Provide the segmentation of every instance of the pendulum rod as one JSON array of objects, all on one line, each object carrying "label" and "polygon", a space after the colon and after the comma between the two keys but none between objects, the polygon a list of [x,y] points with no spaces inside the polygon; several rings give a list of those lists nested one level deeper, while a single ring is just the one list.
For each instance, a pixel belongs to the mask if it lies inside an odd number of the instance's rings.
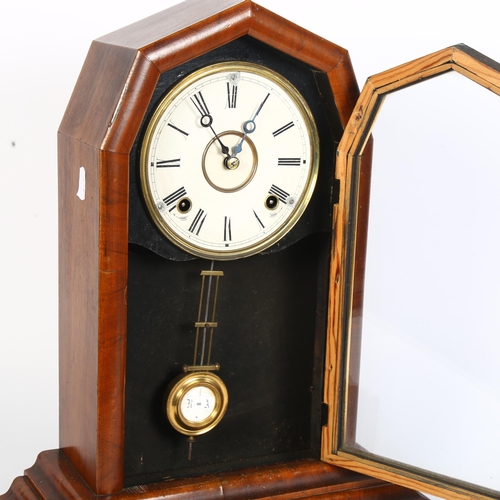
[{"label": "pendulum rod", "polygon": [[[202,279],[201,284],[200,299],[198,311],[198,318],[195,323],[196,331],[194,352],[193,359],[193,366],[185,367],[185,371],[208,370],[218,370],[219,366],[215,365],[211,366],[210,363],[213,339],[214,329],[218,326],[215,320],[220,277],[224,275],[222,271],[217,271],[213,270],[214,263],[212,260],[211,269],[200,272]],[[201,341],[201,349],[198,348]],[[199,364],[197,362],[199,357]]]}]

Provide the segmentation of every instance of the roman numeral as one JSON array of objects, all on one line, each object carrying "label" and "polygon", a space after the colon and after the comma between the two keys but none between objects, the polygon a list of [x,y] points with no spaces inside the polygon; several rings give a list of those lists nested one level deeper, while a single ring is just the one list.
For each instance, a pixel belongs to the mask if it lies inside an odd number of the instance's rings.
[{"label": "roman numeral", "polygon": [[273,194],[277,196],[281,202],[286,203],[287,198],[290,196],[287,192],[277,186],[273,184],[269,191],[269,194]]},{"label": "roman numeral", "polygon": [[206,104],[202,94],[201,91],[197,93],[192,97],[191,96],[191,100],[195,106],[202,116],[210,115],[210,112]]},{"label": "roman numeral", "polygon": [[201,209],[199,209],[190,227],[189,226],[189,231],[194,234],[199,235],[201,229],[206,218],[207,214]]},{"label": "roman numeral", "polygon": [[177,127],[171,123],[168,123],[167,125],[172,128],[179,132],[185,136],[189,136],[189,133],[188,133]]},{"label": "roman numeral", "polygon": [[253,211],[254,215],[259,224],[262,229],[265,227],[261,220],[258,216],[256,212],[255,211],[254,209]]},{"label": "roman numeral", "polygon": [[[156,167],[159,168],[176,168],[180,167],[180,158],[176,159],[166,160],[159,160],[157,159],[156,163]],[[153,162],[151,166],[154,166]]]},{"label": "roman numeral", "polygon": [[300,166],[301,162],[301,158],[278,158],[278,166]]},{"label": "roman numeral", "polygon": [[180,198],[187,195],[187,193],[184,187],[181,187],[163,199],[163,201],[167,206],[177,202]]},{"label": "roman numeral", "polygon": [[231,108],[236,108],[237,92],[238,87],[235,85],[231,85],[228,81],[227,83],[227,89],[228,107]]},{"label": "roman numeral", "polygon": [[224,240],[225,242],[230,241],[232,241],[231,225],[231,221],[230,217],[225,216],[224,219]]},{"label": "roman numeral", "polygon": [[280,128],[273,132],[273,136],[276,137],[284,132],[288,130],[294,126],[294,124],[293,122],[289,122],[289,123]]}]

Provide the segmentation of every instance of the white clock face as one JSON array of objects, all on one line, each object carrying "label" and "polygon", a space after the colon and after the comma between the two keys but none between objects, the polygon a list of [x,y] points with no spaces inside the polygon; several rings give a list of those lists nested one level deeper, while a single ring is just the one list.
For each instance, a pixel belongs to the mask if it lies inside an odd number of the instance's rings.
[{"label": "white clock face", "polygon": [[189,389],[184,395],[180,403],[180,413],[183,419],[191,423],[199,423],[204,421],[211,415],[215,408],[216,404],[216,397],[213,391],[208,387],[201,385]]},{"label": "white clock face", "polygon": [[221,63],[198,71],[181,82],[163,99],[149,123],[142,150],[141,163],[141,179],[148,208],[157,226],[171,241],[192,254],[213,259],[230,259],[252,255],[270,246],[288,232],[305,210],[315,185],[318,165],[318,141],[316,128],[307,105],[293,86],[277,74],[257,65],[242,63]]}]

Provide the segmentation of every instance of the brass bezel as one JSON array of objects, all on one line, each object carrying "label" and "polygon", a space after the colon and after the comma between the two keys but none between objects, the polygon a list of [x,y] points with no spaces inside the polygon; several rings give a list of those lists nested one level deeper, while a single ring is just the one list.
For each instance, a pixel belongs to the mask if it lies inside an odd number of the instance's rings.
[{"label": "brass bezel", "polygon": [[[198,70],[189,75],[182,80],[161,100],[148,124],[141,149],[140,166],[140,175],[143,194],[149,213],[158,229],[174,244],[189,253],[198,257],[217,260],[229,260],[246,257],[256,254],[272,246],[290,231],[297,222],[304,212],[312,196],[318,175],[319,163],[319,136],[313,116],[306,101],[295,87],[288,80],[278,73],[266,67],[257,64],[245,62],[224,62],[214,64]],[[233,72],[242,71],[251,72],[268,79],[291,97],[303,119],[307,128],[311,153],[311,164],[303,195],[286,220],[276,229],[257,242],[236,250],[215,250],[196,245],[178,235],[161,216],[152,197],[147,174],[148,168],[148,152],[151,145],[153,133],[160,119],[176,97],[187,88],[191,86],[203,77],[226,71]]]},{"label": "brass bezel", "polygon": [[[228,392],[226,387],[222,380],[216,375],[210,372],[192,372],[178,376],[166,390],[165,412],[169,421],[176,431],[188,436],[195,436],[203,434],[213,429],[222,419],[227,409],[228,403]],[[184,396],[188,391],[199,386],[203,386],[208,388],[215,394],[215,407],[211,414],[205,419],[199,422],[193,422],[184,418],[180,410],[181,403]]]}]

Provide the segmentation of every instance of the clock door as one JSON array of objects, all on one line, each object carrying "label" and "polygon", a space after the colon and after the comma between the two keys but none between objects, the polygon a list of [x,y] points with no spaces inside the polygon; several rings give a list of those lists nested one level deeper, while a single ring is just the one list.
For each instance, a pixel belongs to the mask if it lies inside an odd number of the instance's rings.
[{"label": "clock door", "polygon": [[[325,460],[445,498],[500,498],[498,415],[500,411],[500,344],[498,310],[500,271],[498,260],[500,242],[499,219],[500,168],[493,152],[499,135],[498,118],[500,111],[500,66],[466,46],[458,45],[372,77],[365,86],[339,147],[339,176],[341,188],[336,238],[340,249],[333,268],[339,268],[333,335],[329,335],[331,366],[341,367],[328,381],[327,397],[337,411],[330,421],[330,433],[324,445]],[[375,149],[372,169],[359,164],[373,131]]]}]

